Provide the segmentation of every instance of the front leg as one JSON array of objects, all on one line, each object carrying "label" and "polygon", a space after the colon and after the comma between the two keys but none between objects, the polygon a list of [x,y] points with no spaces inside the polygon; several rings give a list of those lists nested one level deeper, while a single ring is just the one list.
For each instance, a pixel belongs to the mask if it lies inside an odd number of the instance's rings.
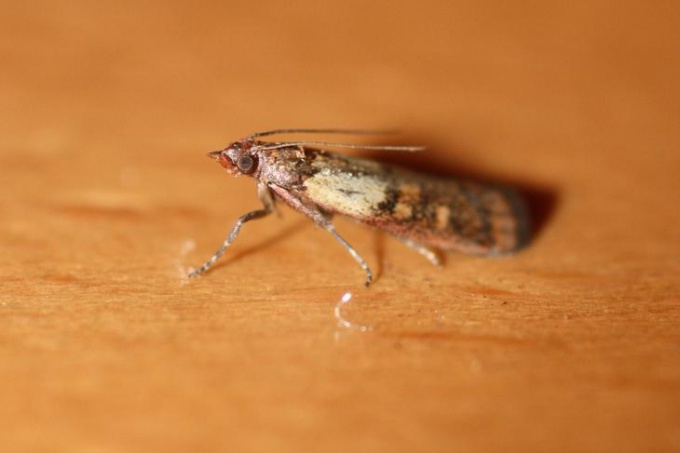
[{"label": "front leg", "polygon": [[274,202],[269,189],[265,184],[258,184],[258,195],[264,207],[262,209],[249,212],[239,217],[231,229],[227,237],[219,249],[212,255],[210,259],[206,262],[197,270],[192,271],[189,275],[189,278],[195,278],[202,274],[212,267],[217,260],[224,254],[226,250],[237,237],[243,224],[249,221],[265,217],[275,211]]},{"label": "front leg", "polygon": [[337,233],[331,221],[316,205],[304,202],[292,192],[280,186],[271,185],[270,188],[275,194],[287,203],[294,209],[304,214],[313,220],[319,226],[326,230],[339,242],[347,249],[350,254],[366,273],[366,277],[365,286],[368,287],[372,280],[372,273],[367,263],[349,243]]}]

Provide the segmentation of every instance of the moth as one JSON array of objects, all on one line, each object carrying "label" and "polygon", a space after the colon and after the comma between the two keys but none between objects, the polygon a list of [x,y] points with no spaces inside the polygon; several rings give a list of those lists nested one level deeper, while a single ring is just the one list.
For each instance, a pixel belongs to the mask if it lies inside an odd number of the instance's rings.
[{"label": "moth", "polygon": [[365,286],[370,286],[372,273],[366,261],[336,230],[332,222],[332,215],[342,215],[389,233],[420,253],[436,266],[442,265],[435,250],[463,252],[471,255],[494,256],[515,252],[527,244],[531,235],[526,204],[516,191],[501,186],[424,174],[389,164],[333,152],[327,148],[344,148],[395,151],[421,151],[423,147],[367,145],[313,141],[264,141],[264,137],[288,133],[365,134],[369,131],[326,129],[279,129],[252,134],[208,155],[234,176],[248,175],[257,181],[257,192],[263,207],[245,214],[238,218],[221,246],[207,262],[189,274],[190,279],[199,276],[212,267],[234,241],[245,223],[265,217],[275,211],[275,204],[280,201],[310,218],[315,224],[329,232],[350,254],[365,273]]}]

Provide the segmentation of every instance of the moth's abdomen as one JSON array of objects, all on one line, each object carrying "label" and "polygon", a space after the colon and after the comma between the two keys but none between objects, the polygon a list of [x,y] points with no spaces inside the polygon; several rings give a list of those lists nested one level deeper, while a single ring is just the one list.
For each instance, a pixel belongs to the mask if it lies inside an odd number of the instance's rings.
[{"label": "moth's abdomen", "polygon": [[450,250],[458,250],[472,254],[493,255],[515,252],[528,244],[531,233],[527,207],[518,193],[512,189],[495,186],[487,186],[463,183],[459,186],[462,194],[454,204],[447,227],[442,235],[447,242],[442,248]]},{"label": "moth's abdomen", "polygon": [[408,238],[424,244],[446,250],[482,255],[492,255],[513,252],[527,244],[530,234],[527,211],[524,202],[517,193],[509,189],[470,182],[461,182],[440,180],[435,182],[414,182],[395,185],[389,189],[383,202],[377,203],[375,221],[368,222],[398,236]]}]

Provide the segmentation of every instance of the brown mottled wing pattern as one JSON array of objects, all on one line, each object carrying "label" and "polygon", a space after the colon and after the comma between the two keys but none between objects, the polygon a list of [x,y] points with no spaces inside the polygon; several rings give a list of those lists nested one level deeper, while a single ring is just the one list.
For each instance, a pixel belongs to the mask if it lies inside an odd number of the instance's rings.
[{"label": "brown mottled wing pattern", "polygon": [[483,255],[501,254],[518,250],[528,242],[530,232],[527,212],[523,201],[516,192],[503,187],[462,180],[439,178],[372,161],[306,148],[304,152],[305,158],[295,161],[300,175],[304,175],[300,186],[291,189],[306,203],[314,204],[326,212],[344,215],[388,232],[398,237],[410,239],[424,245],[446,250]]},{"label": "brown mottled wing pattern", "polygon": [[417,180],[417,174],[415,179],[396,179],[389,186],[385,202],[378,204],[374,221],[367,219],[366,223],[377,226],[397,236],[409,238],[426,245],[446,250],[458,251],[471,254],[489,255],[507,253],[517,250],[527,243],[529,234],[526,210],[522,201],[516,193],[508,189],[471,182],[441,179]]}]

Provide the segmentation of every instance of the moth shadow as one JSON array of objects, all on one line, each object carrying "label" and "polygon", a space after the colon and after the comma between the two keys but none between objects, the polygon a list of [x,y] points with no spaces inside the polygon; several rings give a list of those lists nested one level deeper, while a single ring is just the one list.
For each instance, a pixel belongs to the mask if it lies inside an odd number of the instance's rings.
[{"label": "moth shadow", "polygon": [[462,156],[471,157],[470,153],[457,146],[449,144],[437,144],[417,136],[405,136],[396,142],[392,141],[388,144],[407,145],[426,145],[426,150],[419,152],[370,151],[362,152],[361,156],[378,161],[400,166],[415,171],[438,176],[472,180],[479,182],[505,186],[515,189],[526,201],[530,216],[532,228],[532,242],[541,234],[549,223],[559,203],[560,197],[555,187],[551,187],[531,181],[528,177],[512,176],[478,166],[469,160],[465,160]]}]

